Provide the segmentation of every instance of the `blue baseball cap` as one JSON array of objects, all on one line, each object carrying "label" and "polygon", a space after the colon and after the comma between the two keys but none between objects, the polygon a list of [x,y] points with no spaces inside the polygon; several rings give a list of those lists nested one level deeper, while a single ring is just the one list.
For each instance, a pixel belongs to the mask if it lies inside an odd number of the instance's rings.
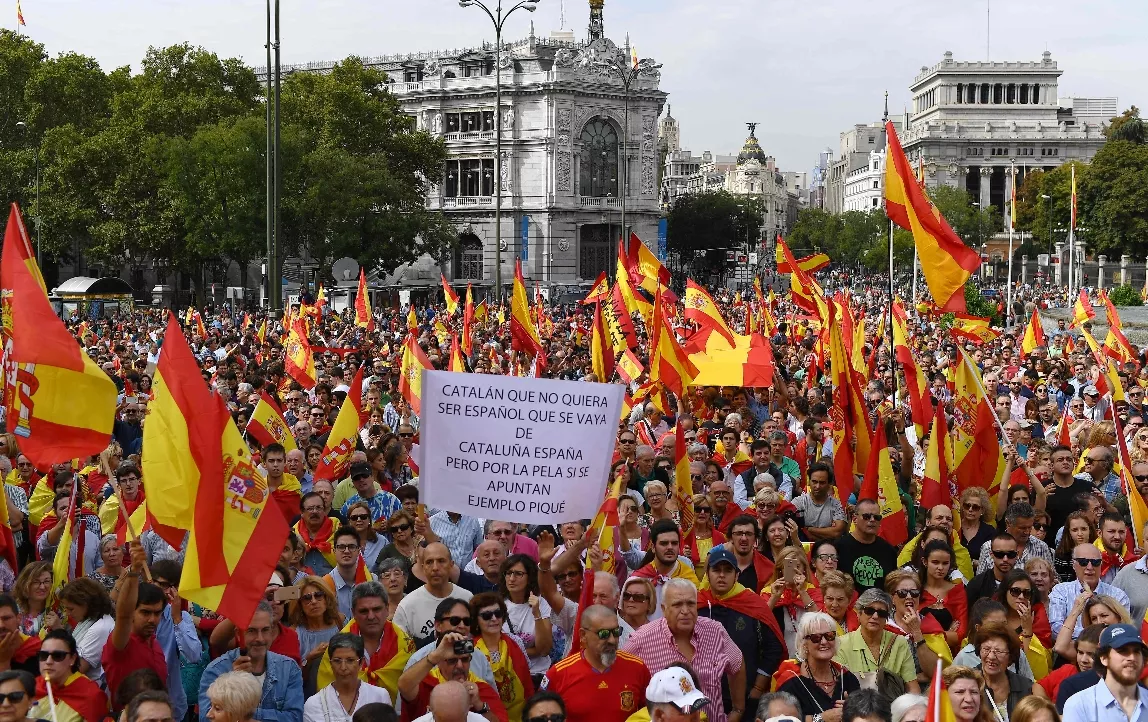
[{"label": "blue baseball cap", "polygon": [[1117,649],[1132,644],[1137,644],[1145,646],[1138,628],[1131,624],[1121,623],[1108,626],[1101,634],[1098,646],[1098,650],[1109,649]]},{"label": "blue baseball cap", "polygon": [[711,550],[707,558],[707,567],[713,567],[719,563],[729,563],[736,571],[738,567],[736,558],[732,552],[723,546],[718,546]]}]

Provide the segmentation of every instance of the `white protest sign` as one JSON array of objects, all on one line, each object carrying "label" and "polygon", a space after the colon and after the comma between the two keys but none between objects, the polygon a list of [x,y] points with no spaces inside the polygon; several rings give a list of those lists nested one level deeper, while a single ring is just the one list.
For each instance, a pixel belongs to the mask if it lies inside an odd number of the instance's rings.
[{"label": "white protest sign", "polygon": [[624,389],[621,385],[425,370],[422,383],[422,400],[420,488],[421,500],[429,506],[479,518],[540,524],[594,517],[605,493]]}]

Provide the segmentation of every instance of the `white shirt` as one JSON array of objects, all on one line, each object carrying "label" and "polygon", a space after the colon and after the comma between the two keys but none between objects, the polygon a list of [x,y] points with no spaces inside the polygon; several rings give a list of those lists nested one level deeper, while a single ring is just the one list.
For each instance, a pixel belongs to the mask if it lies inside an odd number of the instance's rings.
[{"label": "white shirt", "polygon": [[89,663],[90,669],[87,675],[91,680],[103,686],[104,676],[102,668],[102,653],[107,640],[114,628],[115,620],[111,615],[105,615],[77,634],[76,639],[78,655]]},{"label": "white shirt", "polygon": [[[468,710],[467,715],[466,722],[486,722],[486,718],[484,716]],[[428,712],[420,717],[415,719],[414,722],[436,722],[432,712]]]},{"label": "white shirt", "polygon": [[[346,712],[340,701],[332,683],[305,701],[303,716],[304,722],[347,722],[351,721],[351,715]],[[367,704],[379,702],[391,705],[392,701],[387,689],[361,682],[352,714]]]},{"label": "white shirt", "polygon": [[397,607],[392,621],[409,636],[415,640],[421,640],[434,635],[434,617],[438,604],[448,597],[456,597],[468,603],[472,596],[471,592],[456,585],[452,585],[451,591],[442,598],[434,597],[425,585],[404,596]]}]

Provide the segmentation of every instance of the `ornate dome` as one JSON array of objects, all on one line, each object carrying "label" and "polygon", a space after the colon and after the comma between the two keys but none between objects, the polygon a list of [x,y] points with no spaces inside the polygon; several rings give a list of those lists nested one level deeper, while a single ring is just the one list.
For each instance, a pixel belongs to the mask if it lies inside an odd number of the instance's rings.
[{"label": "ornate dome", "polygon": [[750,134],[737,157],[737,165],[741,165],[752,159],[764,165],[766,161],[766,156],[754,134],[756,123],[747,124],[750,130]]}]

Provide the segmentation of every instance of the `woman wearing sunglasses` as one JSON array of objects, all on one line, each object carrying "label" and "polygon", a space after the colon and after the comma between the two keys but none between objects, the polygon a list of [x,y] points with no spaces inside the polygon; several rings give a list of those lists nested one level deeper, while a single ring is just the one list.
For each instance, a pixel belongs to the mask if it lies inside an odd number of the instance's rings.
[{"label": "woman wearing sunglasses", "polygon": [[1129,450],[1130,461],[1135,462],[1148,461],[1148,428],[1142,428],[1136,432]]},{"label": "woman wearing sunglasses", "polygon": [[836,622],[826,614],[812,611],[804,616],[798,626],[794,650],[796,665],[791,661],[784,662],[776,676],[779,692],[786,692],[797,698],[801,706],[802,720],[820,715],[828,722],[841,719],[839,706],[848,694],[860,689],[859,679],[849,670],[834,660],[839,644]]},{"label": "woman wearing sunglasses", "polygon": [[[397,558],[405,560],[408,569],[413,568],[417,560],[418,546],[414,531],[414,518],[406,509],[401,509],[394,512],[388,520],[388,528],[390,535],[391,543],[385,546],[379,553],[377,559]],[[408,593],[422,584],[412,577],[408,584]]]},{"label": "woman wearing sunglasses", "polygon": [[1076,575],[1073,565],[1073,551],[1077,545],[1095,543],[1097,536],[1097,531],[1090,517],[1084,511],[1074,511],[1067,516],[1061,540],[1054,552],[1054,565],[1060,582],[1075,581]]},{"label": "woman wearing sunglasses", "polygon": [[930,672],[934,669],[939,658],[947,663],[952,661],[952,655],[944,636],[944,631],[932,616],[921,616],[919,612],[920,594],[919,577],[913,572],[899,568],[886,576],[885,589],[894,604],[886,629],[899,633],[906,638],[913,656],[915,668],[923,673],[918,675],[918,682],[927,686]]},{"label": "woman wearing sunglasses", "polygon": [[[34,718],[52,720],[59,722],[101,722],[108,713],[108,697],[97,684],[78,671],[79,657],[75,640],[69,631],[63,630],[53,630],[45,636],[38,654],[41,675],[36,680],[35,694],[37,701],[29,714]],[[48,687],[49,683],[55,703],[54,711],[48,699]]]},{"label": "woman wearing sunglasses", "polygon": [[35,696],[35,677],[26,671],[18,670],[7,670],[0,673],[0,722],[32,722],[28,715]]},{"label": "woman wearing sunglasses", "polygon": [[531,678],[529,665],[522,642],[519,638],[503,632],[503,626],[507,618],[507,609],[501,598],[495,592],[485,592],[474,596],[470,601],[471,623],[475,654],[482,653],[488,658],[494,675],[495,686],[507,711],[510,722],[518,722],[521,718],[526,700],[534,694],[535,689]]},{"label": "woman wearing sunglasses", "polygon": [[1052,632],[1044,602],[1044,598],[1029,575],[1022,569],[1014,569],[1007,574],[998,587],[994,598],[1005,606],[1007,613],[1006,626],[1017,634],[1024,652],[1036,679],[1042,679],[1051,669]]},{"label": "woman wearing sunglasses", "polygon": [[622,586],[620,597],[620,615],[623,621],[633,630],[637,630],[649,622],[649,616],[654,613],[657,604],[656,591],[650,580],[640,577],[629,577]]},{"label": "woman wearing sunglasses", "polygon": [[725,535],[713,527],[713,508],[712,499],[703,494],[693,496],[693,502],[695,510],[695,522],[688,534],[684,537],[680,553],[690,559],[696,568],[706,558],[713,547],[725,543],[726,539]]},{"label": "woman wearing sunglasses", "polygon": [[328,641],[339,631],[343,621],[333,592],[317,576],[307,576],[294,585],[300,589],[300,596],[298,600],[291,603],[288,618],[288,622],[298,635],[301,656],[305,670],[312,664],[317,664],[326,650]]},{"label": "woman wearing sunglasses", "polygon": [[384,536],[378,534],[374,528],[370,506],[364,500],[351,503],[346,512],[349,525],[359,536],[360,544],[360,552],[367,569],[372,569],[375,565],[381,552],[388,544],[388,539]]},{"label": "woman wearing sunglasses", "polygon": [[985,544],[989,543],[996,532],[995,528],[986,521],[986,517],[991,515],[991,506],[987,491],[980,487],[971,486],[960,495],[960,520],[959,541],[968,551],[975,570]]},{"label": "woman wearing sunglasses", "polygon": [[[912,650],[906,637],[887,628],[894,609],[893,600],[882,589],[869,589],[862,593],[854,605],[860,624],[858,629],[843,636],[840,640],[835,659],[863,679],[871,676],[870,684],[892,699],[904,692],[919,693],[920,689]],[[878,671],[885,671],[888,675],[879,675]]]}]

